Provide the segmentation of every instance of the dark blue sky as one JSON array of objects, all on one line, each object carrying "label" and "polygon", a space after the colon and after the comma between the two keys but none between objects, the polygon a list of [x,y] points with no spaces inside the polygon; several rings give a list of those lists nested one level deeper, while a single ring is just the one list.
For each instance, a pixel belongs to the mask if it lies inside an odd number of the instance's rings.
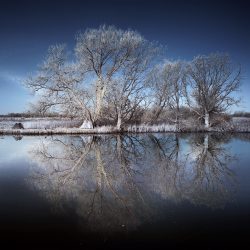
[{"label": "dark blue sky", "polygon": [[49,45],[57,43],[65,43],[72,49],[75,43],[74,37],[77,31],[92,27],[97,27],[102,24],[112,24],[122,29],[130,28],[135,29],[148,39],[156,41],[167,46],[166,57],[170,59],[184,59],[189,60],[199,54],[207,54],[213,52],[228,52],[234,61],[242,65],[244,78],[240,95],[243,99],[243,103],[237,110],[250,110],[250,4],[246,1],[222,1],[174,0],[170,1],[144,0],[82,1],[78,0],[22,1],[2,0],[0,8],[0,113],[20,112],[25,110],[27,104],[31,99],[29,92],[22,87],[21,82],[28,74],[34,72],[45,56]]}]

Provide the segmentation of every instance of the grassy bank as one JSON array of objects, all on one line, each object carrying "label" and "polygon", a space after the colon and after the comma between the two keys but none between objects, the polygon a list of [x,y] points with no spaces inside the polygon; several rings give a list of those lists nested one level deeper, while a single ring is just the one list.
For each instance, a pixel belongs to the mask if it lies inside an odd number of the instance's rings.
[{"label": "grassy bank", "polygon": [[[2,119],[0,121],[0,135],[41,135],[64,134],[94,134],[119,133],[123,132],[132,133],[140,133],[163,132],[250,132],[250,118],[242,117],[235,117],[229,121],[212,127],[208,129],[205,129],[204,126],[196,124],[194,120],[181,120],[178,129],[175,124],[162,123],[153,125],[151,124],[136,124],[126,125],[123,130],[119,130],[114,126],[105,126],[97,127],[92,129],[80,128],[82,122],[81,120],[77,120],[54,118],[55,119],[49,118],[39,119],[41,118],[25,119],[16,120]],[[18,121],[23,124],[24,129],[13,129],[14,124]]]},{"label": "grassy bank", "polygon": [[247,123],[237,124],[236,125],[232,124],[231,125],[216,127],[212,127],[206,130],[203,126],[197,127],[199,126],[181,126],[178,130],[175,125],[164,124],[156,125],[130,125],[123,129],[124,130],[119,130],[115,127],[111,126],[105,126],[97,127],[92,129],[70,128],[64,128],[42,129],[31,129],[27,128],[23,129],[0,129],[0,134],[3,135],[42,135],[65,134],[96,134],[119,133],[124,133],[122,132],[131,133],[144,133],[167,132],[231,132],[229,133],[236,132],[250,132],[250,124],[248,121]]}]

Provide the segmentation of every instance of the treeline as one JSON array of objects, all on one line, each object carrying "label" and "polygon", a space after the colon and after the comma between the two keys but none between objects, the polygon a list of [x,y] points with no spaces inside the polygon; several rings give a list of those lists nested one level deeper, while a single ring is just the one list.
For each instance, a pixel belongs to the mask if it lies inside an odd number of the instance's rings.
[{"label": "treeline", "polygon": [[55,45],[50,47],[46,58],[39,68],[36,74],[27,78],[25,82],[26,86],[40,96],[39,101],[32,105],[31,110],[34,113],[46,114],[48,112],[57,112],[65,116],[80,117],[89,121],[93,127],[104,124],[116,125],[117,129],[122,129],[126,124],[137,123],[156,123],[160,121],[171,121],[178,126],[185,117],[193,117],[194,122],[203,125],[207,128],[214,125],[226,112],[231,106],[240,102],[235,96],[234,92],[239,90],[241,75],[240,67],[233,64],[228,54],[214,53],[215,54],[197,56],[191,61],[170,61],[164,58],[163,47],[149,41],[136,31],[118,29],[113,26],[107,26],[103,25],[96,29],[88,29],[77,34],[74,51],[68,59],[69,52],[65,45]]},{"label": "treeline", "polygon": [[232,115],[232,117],[246,117],[250,118],[250,112],[238,111],[236,113],[235,111]]},{"label": "treeline", "polygon": [[38,118],[53,117],[51,118],[56,117],[66,117],[61,114],[53,112],[54,113],[50,112],[43,113],[35,112],[37,113],[26,112],[22,112],[20,113],[10,113],[3,115],[5,114],[0,115],[0,118]]}]

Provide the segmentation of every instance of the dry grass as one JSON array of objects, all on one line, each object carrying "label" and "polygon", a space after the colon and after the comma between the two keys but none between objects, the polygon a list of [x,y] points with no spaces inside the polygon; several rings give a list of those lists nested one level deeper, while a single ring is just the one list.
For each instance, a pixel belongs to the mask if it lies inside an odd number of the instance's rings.
[{"label": "dry grass", "polygon": [[207,130],[202,126],[198,126],[187,121],[183,121],[182,120],[179,131],[175,125],[168,124],[150,125],[146,124],[136,125],[129,125],[121,131],[117,130],[117,128],[113,126],[104,126],[98,127],[91,129],[86,129],[74,127],[66,127],[69,126],[73,126],[72,121],[61,121],[60,127],[58,127],[58,121],[55,122],[51,121],[43,121],[38,124],[42,126],[37,126],[39,121],[35,121],[31,126],[28,126],[23,129],[0,128],[0,134],[5,135],[42,135],[65,134],[99,134],[118,133],[122,132],[137,133],[163,132],[207,132],[205,131],[214,132],[250,132],[250,118],[246,118],[242,119],[238,118],[234,118],[231,122],[224,123],[219,126],[213,127]]}]

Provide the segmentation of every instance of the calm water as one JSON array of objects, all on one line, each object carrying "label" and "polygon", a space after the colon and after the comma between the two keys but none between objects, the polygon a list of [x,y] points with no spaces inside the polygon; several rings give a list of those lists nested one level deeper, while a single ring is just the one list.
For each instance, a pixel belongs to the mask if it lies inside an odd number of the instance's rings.
[{"label": "calm water", "polygon": [[231,135],[213,134],[186,134],[182,135],[168,134],[142,134],[144,135],[104,136],[64,136],[42,137],[0,137],[0,245],[8,244],[8,249],[12,247],[51,248],[85,249],[102,248],[157,248],[166,249],[196,247],[203,249],[209,249],[229,247],[235,244],[240,248],[246,243],[250,244],[250,134]]}]

